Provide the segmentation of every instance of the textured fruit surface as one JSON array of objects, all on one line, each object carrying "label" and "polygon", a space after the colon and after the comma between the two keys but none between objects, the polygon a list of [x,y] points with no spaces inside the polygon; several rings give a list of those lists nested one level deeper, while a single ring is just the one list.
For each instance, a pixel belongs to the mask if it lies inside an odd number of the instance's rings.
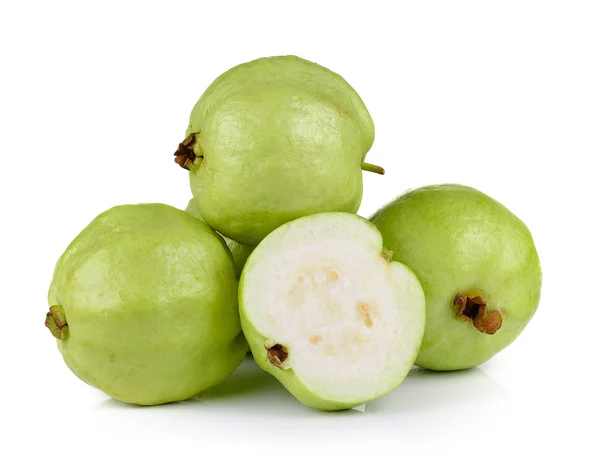
[{"label": "textured fruit surface", "polygon": [[50,311],[46,322],[58,340],[58,347],[67,365],[79,378],[116,399],[135,404],[150,405],[183,400],[221,381],[237,367],[246,353],[246,343],[241,332],[236,295],[237,283],[231,258],[221,238],[205,224],[182,211],[162,204],[141,204],[115,207],[99,215],[72,241],[57,263],[49,292]]},{"label": "textured fruit surface", "polygon": [[[236,276],[239,280],[242,270],[246,262],[248,257],[254,248],[255,247],[244,245],[226,237],[223,237],[227,246],[231,252],[233,258]],[[197,207],[197,203],[192,198],[188,203],[186,210],[189,214],[203,221],[204,221],[200,212]]]},{"label": "textured fruit surface", "polygon": [[176,162],[190,170],[190,184],[195,199],[205,221],[223,235],[244,244],[255,245],[271,231],[290,220],[313,213],[328,211],[357,212],[361,201],[363,161],[374,140],[374,126],[366,107],[354,89],[339,75],[315,63],[293,56],[263,58],[236,66],[218,77],[203,94],[192,110],[186,139],[180,146]]},{"label": "textured fruit surface", "polygon": [[501,204],[478,190],[462,185],[447,184],[427,186],[407,192],[378,211],[371,220],[382,233],[384,246],[394,253],[392,258],[408,265],[419,278],[425,292],[427,303],[427,324],[424,338],[416,363],[422,367],[438,370],[451,370],[468,368],[482,363],[510,344],[521,332],[533,316],[538,306],[541,292],[542,274],[538,255],[531,235],[525,224]]},{"label": "textured fruit surface", "polygon": [[325,410],[348,409],[380,397],[398,386],[409,372],[419,349],[425,325],[425,297],[417,278],[406,266],[389,260],[382,252],[382,239],[376,228],[362,217],[347,213],[321,213],[295,220],[278,228],[263,240],[249,258],[240,281],[240,311],[243,329],[257,364],[275,377],[299,400],[309,406]]}]

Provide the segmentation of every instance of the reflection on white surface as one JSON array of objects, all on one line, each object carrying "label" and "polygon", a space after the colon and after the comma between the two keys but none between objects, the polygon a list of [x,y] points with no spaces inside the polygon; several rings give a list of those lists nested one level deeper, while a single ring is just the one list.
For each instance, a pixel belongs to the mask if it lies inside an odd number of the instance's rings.
[{"label": "reflection on white surface", "polygon": [[477,367],[466,370],[443,372],[437,372],[414,367],[401,385],[389,394],[368,404],[366,411],[370,413],[391,413],[396,412],[437,410],[457,407],[464,408],[472,405],[489,403],[493,404],[508,398],[508,391],[481,368]]},{"label": "reflection on white surface", "polygon": [[[365,412],[369,414],[436,409],[499,401],[507,397],[507,391],[481,368],[449,372],[436,372],[414,367],[403,383],[393,391],[385,396],[367,404],[354,408],[351,412]],[[273,377],[260,369],[251,358],[247,357],[239,368],[223,383],[201,394],[196,399],[203,403],[208,404],[227,402],[238,406],[237,411],[241,408],[249,407],[253,409],[260,409],[262,413],[280,415],[283,408],[286,412],[304,412],[308,408],[303,406]],[[315,412],[312,408],[308,411]]]},{"label": "reflection on white surface", "polygon": [[481,368],[450,372],[436,372],[414,367],[403,383],[392,392],[374,401],[351,410],[332,413],[318,411],[305,406],[298,401],[273,377],[259,368],[248,355],[238,369],[222,383],[186,401],[148,408],[129,405],[112,399],[107,399],[98,406],[103,409],[137,409],[158,411],[177,410],[178,415],[187,410],[192,414],[218,414],[222,420],[232,415],[238,420],[245,414],[250,418],[262,417],[287,418],[326,416],[343,416],[366,415],[370,417],[392,414],[426,414],[431,411],[439,412],[446,409],[458,408],[462,410],[483,405],[492,405],[507,399],[509,392]]},{"label": "reflection on white surface", "polygon": [[360,408],[336,412],[324,412],[307,407],[298,401],[273,377],[260,369],[250,357],[246,357],[240,367],[222,383],[187,401],[151,407],[132,406],[110,399],[102,401],[91,409],[88,421],[109,436],[116,427],[123,434],[144,437],[160,437],[165,441],[196,441],[200,436],[205,440],[222,440],[228,438],[255,443],[286,444],[293,439],[326,444],[358,438],[362,441],[378,442],[388,440],[413,445],[445,437],[458,438],[474,435],[473,425],[477,425],[477,434],[484,435],[507,424],[513,424],[518,409],[506,390],[481,368],[455,372],[433,372],[414,367],[403,383],[394,391]]}]

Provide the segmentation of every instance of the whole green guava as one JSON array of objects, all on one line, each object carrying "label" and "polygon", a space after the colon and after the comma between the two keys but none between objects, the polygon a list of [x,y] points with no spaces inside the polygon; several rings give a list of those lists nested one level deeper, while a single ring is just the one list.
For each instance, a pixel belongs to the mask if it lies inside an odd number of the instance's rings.
[{"label": "whole green guava", "polygon": [[276,227],[296,218],[319,212],[334,211],[356,213],[362,200],[362,169],[383,174],[383,168],[363,162],[374,141],[374,125],[367,109],[356,91],[339,75],[315,63],[293,56],[278,56],[258,59],[232,68],[217,78],[202,95],[192,110],[185,138],[175,153],[175,162],[189,170],[191,191],[205,222],[225,236],[243,244],[254,246]]},{"label": "whole green guava", "polygon": [[114,207],[99,215],[72,241],[57,263],[48,296],[50,308],[45,323],[58,340],[58,347],[68,367],[82,380],[120,401],[143,405],[152,405],[186,399],[222,381],[241,363],[247,348],[241,329],[237,305],[237,282],[231,257],[221,237],[201,221],[182,211],[163,204],[140,204]]},{"label": "whole green guava", "polygon": [[[234,265],[236,276],[239,279],[244,266],[250,254],[254,249],[254,247],[243,245],[229,238],[222,236],[233,257]],[[192,198],[188,203],[185,211],[196,218],[205,221],[197,207],[197,203]]]},{"label": "whole green guava", "polygon": [[415,364],[434,370],[452,370],[468,368],[483,363],[512,342],[521,332],[536,312],[541,294],[542,274],[539,258],[530,232],[524,223],[503,205],[478,190],[463,185],[443,184],[422,187],[407,192],[379,210],[371,219],[382,233],[384,246],[393,252],[393,258],[405,264],[414,271],[423,286],[427,303],[427,322],[423,342]]}]

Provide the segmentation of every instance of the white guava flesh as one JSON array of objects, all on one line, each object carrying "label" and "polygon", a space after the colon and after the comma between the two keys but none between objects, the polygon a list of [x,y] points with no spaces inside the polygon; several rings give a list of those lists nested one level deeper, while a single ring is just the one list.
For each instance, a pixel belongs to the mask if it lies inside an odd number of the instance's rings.
[{"label": "white guava flesh", "polygon": [[355,407],[387,393],[399,385],[412,367],[420,346],[425,324],[425,301],[423,291],[417,278],[405,265],[392,261],[382,248],[382,238],[377,229],[365,219],[350,213],[320,213],[295,220],[280,227],[264,239],[250,256],[242,274],[240,285],[240,306],[242,326],[257,364],[276,377],[299,400],[307,405],[324,410],[337,410]]}]

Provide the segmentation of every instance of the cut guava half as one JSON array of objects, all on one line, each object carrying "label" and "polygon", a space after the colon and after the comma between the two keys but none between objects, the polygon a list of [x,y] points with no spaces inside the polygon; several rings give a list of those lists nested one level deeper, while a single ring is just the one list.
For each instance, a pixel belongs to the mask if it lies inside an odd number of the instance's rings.
[{"label": "cut guava half", "polygon": [[384,395],[400,385],[410,370],[419,350],[425,327],[425,297],[418,278],[407,266],[391,260],[390,254],[382,249],[382,237],[374,225],[358,215],[347,213],[319,213],[292,221],[280,227],[267,236],[251,254],[242,273],[239,290],[239,298],[242,327],[257,364],[275,377],[300,401],[309,406],[324,410],[336,410],[352,408]]}]

